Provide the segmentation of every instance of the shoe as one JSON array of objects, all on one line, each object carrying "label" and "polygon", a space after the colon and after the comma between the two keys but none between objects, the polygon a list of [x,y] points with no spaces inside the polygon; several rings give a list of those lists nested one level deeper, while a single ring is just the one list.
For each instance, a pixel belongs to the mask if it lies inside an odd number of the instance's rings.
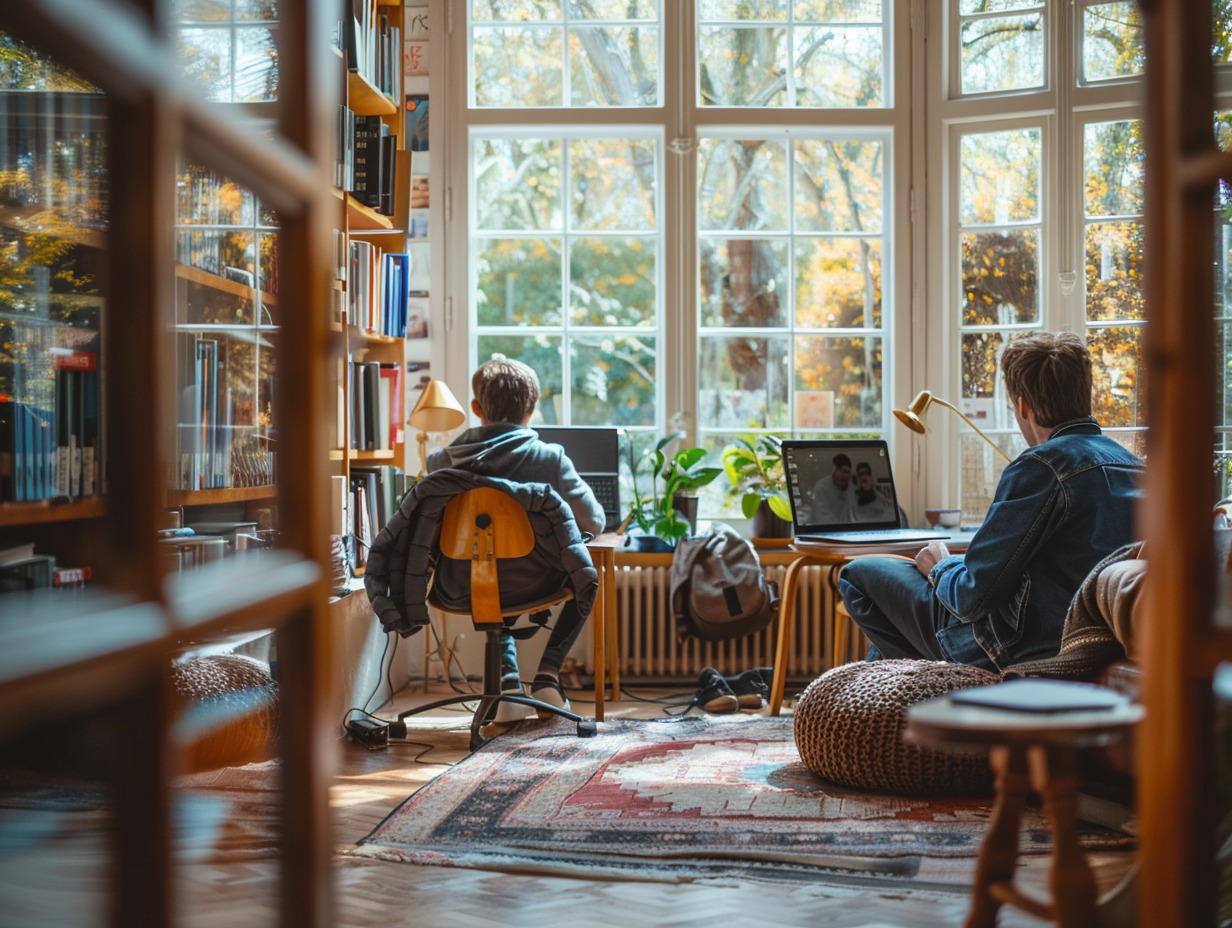
[{"label": "shoe", "polygon": [[758,709],[764,706],[769,697],[772,674],[772,668],[755,668],[734,676],[724,678],[736,696],[740,709]]},{"label": "shoe", "polygon": [[[497,705],[497,710],[492,722],[503,724],[508,724],[532,717],[536,714],[533,707],[520,703],[502,700]],[[519,680],[516,686],[509,686],[502,680],[501,694],[508,694],[525,695],[525,691]]]},{"label": "shoe", "polygon": [[738,698],[722,675],[712,667],[706,667],[699,676],[699,687],[692,699],[691,706],[696,706],[709,713],[724,713],[736,711],[739,707]]},{"label": "shoe", "polygon": [[[571,711],[570,703],[564,692],[559,679],[549,674],[538,673],[532,682],[530,693],[531,697],[545,703],[567,711]],[[541,718],[547,718],[554,714],[540,710],[536,710]]]}]

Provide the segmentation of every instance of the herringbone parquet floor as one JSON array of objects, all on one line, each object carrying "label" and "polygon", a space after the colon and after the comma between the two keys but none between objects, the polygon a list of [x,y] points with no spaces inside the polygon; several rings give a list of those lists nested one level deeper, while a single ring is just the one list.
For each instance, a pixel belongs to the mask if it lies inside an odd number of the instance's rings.
[{"label": "herringbone parquet floor", "polygon": [[[376,753],[342,742],[338,775],[330,793],[336,847],[336,924],[345,928],[389,928],[393,926],[448,926],[452,928],[544,928],[555,926],[718,928],[730,925],[847,928],[938,928],[961,925],[968,909],[965,896],[880,889],[836,890],[803,884],[728,881],[675,884],[589,880],[407,865],[345,856],[340,852],[352,845],[420,785],[466,754],[468,714],[443,710],[439,718],[414,720],[411,737],[434,749],[417,764],[420,747],[398,746]],[[275,925],[278,867],[272,841],[276,807],[276,767],[270,763],[186,777],[177,807],[180,824],[180,922],[192,928],[242,928]],[[72,829],[31,818],[17,842],[0,840],[0,926],[102,925],[105,908],[101,812],[78,812]],[[1131,853],[1092,855],[1101,886],[1112,886],[1132,864]],[[659,705],[628,699],[609,708],[609,716],[650,717],[663,713]],[[1042,860],[1020,866],[1020,879],[1043,895],[1046,879]],[[999,923],[1005,928],[1027,928],[1044,924],[1023,914],[1005,910]],[[380,713],[387,718],[424,697],[404,692]],[[28,831],[42,827],[52,832],[41,843]]]}]

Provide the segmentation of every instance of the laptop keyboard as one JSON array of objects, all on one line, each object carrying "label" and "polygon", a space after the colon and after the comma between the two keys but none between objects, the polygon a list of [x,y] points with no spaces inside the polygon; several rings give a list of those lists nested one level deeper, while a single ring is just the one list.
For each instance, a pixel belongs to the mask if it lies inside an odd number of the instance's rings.
[{"label": "laptop keyboard", "polygon": [[583,475],[583,479],[590,487],[600,505],[605,512],[619,512],[620,508],[619,489],[619,478],[615,475]]},{"label": "laptop keyboard", "polygon": [[870,543],[892,541],[907,541],[937,539],[947,537],[943,533],[923,530],[915,531],[899,529],[885,529],[881,530],[849,531],[840,531],[817,534],[811,534],[799,536],[804,539],[830,540],[848,543]]}]

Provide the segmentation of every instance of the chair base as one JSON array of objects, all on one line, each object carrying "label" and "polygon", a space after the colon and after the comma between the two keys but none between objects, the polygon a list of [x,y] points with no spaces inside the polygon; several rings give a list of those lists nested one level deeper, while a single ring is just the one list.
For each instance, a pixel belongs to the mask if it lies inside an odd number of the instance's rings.
[{"label": "chair base", "polygon": [[503,693],[499,690],[500,680],[500,658],[499,629],[486,629],[484,693],[452,696],[400,713],[397,718],[400,722],[411,716],[446,706],[468,703],[478,698],[479,704],[472,719],[470,739],[470,750],[475,751],[489,740],[482,737],[481,730],[494,716],[500,702],[516,703],[534,708],[541,715],[548,713],[574,721],[577,725],[577,736],[582,737],[592,737],[598,732],[595,720],[520,693]]}]

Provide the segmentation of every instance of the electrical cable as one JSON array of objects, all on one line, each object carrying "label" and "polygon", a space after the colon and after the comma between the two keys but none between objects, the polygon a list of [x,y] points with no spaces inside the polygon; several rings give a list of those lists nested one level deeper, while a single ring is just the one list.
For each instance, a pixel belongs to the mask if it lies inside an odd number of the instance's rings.
[{"label": "electrical cable", "polygon": [[[378,669],[378,678],[371,694],[362,703],[363,708],[361,711],[367,712],[367,708],[370,704],[371,700],[376,696],[381,686],[382,677],[386,675],[385,661],[386,655],[390,649],[390,641],[391,637],[397,638],[396,633],[390,632],[386,634],[385,643],[379,660]],[[390,678],[390,699],[393,695],[392,688],[392,681]],[[397,644],[395,640],[394,649],[395,657]],[[391,655],[391,665],[393,658]]]}]

